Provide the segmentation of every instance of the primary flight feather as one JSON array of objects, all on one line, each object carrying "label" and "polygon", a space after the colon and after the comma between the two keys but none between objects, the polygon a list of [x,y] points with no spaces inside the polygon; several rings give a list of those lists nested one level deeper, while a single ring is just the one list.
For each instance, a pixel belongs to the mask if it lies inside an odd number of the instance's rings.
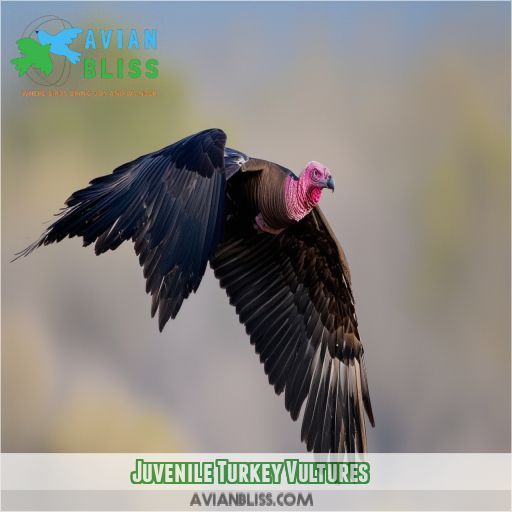
[{"label": "primary flight feather", "polygon": [[296,421],[305,402],[301,434],[308,450],[319,452],[367,452],[365,411],[373,427],[374,423],[348,265],[344,253],[318,205],[324,188],[334,189],[334,181],[328,168],[317,162],[310,162],[298,177],[291,171],[275,163],[250,157],[238,151],[225,147],[226,135],[221,129],[210,129],[185,138],[165,148],[140,157],[115,169],[112,174],[91,180],[89,186],[72,194],[58,218],[36,242],[18,255],[27,255],[37,247],[75,236],[83,237],[84,246],[94,243],[96,254],[115,249],[124,241],[132,239],[146,280],[146,290],[152,297],[151,315],[158,314],[159,329],[177,315],[184,300],[197,290],[209,262],[243,324],[277,394],[285,393],[285,407]]}]

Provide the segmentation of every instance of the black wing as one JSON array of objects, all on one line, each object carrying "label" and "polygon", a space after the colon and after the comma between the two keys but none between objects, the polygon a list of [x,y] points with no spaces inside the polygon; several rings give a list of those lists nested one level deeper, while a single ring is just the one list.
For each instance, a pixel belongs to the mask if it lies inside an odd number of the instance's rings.
[{"label": "black wing", "polygon": [[152,295],[151,315],[159,311],[159,327],[161,331],[169,318],[177,315],[183,301],[199,286],[207,264],[221,238],[224,221],[225,176],[224,159],[225,133],[218,129],[210,129],[188,137],[156,152],[145,155],[114,170],[112,174],[92,180],[89,186],[72,194],[58,218],[43,234],[41,238],[19,255],[25,255],[42,245],[58,242],[67,237],[81,236],[86,246],[94,242],[96,254],[115,249],[124,241],[132,239],[146,279],[146,291]]},{"label": "black wing", "polygon": [[[294,420],[298,418],[303,402],[307,399],[303,420],[301,436],[308,449],[320,452],[367,451],[364,410],[374,426],[362,349],[358,331],[348,267],[342,250],[318,208],[298,223],[277,236],[255,232],[250,217],[231,204],[225,236],[211,264],[216,274],[225,289],[256,349],[267,375],[277,394],[285,392],[285,405]],[[228,184],[228,198],[233,195]]]}]

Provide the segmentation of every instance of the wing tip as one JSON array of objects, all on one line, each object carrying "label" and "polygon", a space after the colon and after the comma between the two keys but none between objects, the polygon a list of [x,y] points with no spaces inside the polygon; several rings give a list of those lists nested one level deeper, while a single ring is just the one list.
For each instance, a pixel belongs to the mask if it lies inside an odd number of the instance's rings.
[{"label": "wing tip", "polygon": [[23,257],[27,257],[28,256],[42,245],[48,245],[46,238],[47,233],[44,233],[39,239],[32,243],[21,251],[15,253],[13,259],[10,260],[10,263],[12,263]]},{"label": "wing tip", "polygon": [[37,242],[35,242],[24,249],[18,252],[14,253],[14,257],[9,261],[9,263],[13,263],[23,257],[26,257],[31,254],[34,250],[38,248],[39,246]]}]

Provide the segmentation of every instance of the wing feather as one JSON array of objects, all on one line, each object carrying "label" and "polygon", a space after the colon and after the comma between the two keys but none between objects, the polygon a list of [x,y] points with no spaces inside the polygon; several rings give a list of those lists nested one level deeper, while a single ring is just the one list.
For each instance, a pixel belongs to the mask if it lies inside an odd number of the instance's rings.
[{"label": "wing feather", "polygon": [[321,212],[318,208],[298,223],[276,236],[254,231],[250,215],[244,215],[244,205],[237,205],[235,188],[239,182],[228,182],[228,219],[225,236],[211,262],[215,274],[228,295],[248,333],[267,375],[277,394],[284,392],[285,406],[293,419],[297,419],[305,402],[301,432],[301,437],[309,450],[328,452],[367,450],[364,410],[374,425],[363,357],[363,349],[359,338],[350,278],[346,258]]},{"label": "wing feather", "polygon": [[66,45],[71,44],[74,39],[82,32],[82,29],[78,28],[69,28],[63,30],[57,34],[56,35],[55,37],[58,37],[61,43]]},{"label": "wing feather", "polygon": [[160,331],[170,318],[176,316],[184,300],[198,288],[207,265],[222,235],[225,187],[224,156],[225,134],[221,130],[213,129],[195,134],[161,150],[140,157],[115,169],[112,174],[93,179],[87,187],[72,194],[58,218],[43,234],[40,239],[18,255],[27,255],[38,247],[76,236],[83,237],[84,246],[94,243],[96,255],[115,249],[126,240],[132,240],[146,279],[146,292],[152,295],[151,315],[158,313]]}]

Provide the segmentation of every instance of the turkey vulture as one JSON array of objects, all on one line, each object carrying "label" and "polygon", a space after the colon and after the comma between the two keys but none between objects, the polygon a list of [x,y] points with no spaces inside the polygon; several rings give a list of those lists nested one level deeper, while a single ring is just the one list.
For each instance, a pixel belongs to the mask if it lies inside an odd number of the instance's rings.
[{"label": "turkey vulture", "polygon": [[40,246],[76,236],[82,237],[84,247],[94,242],[96,254],[115,249],[124,241],[132,239],[146,282],[146,290],[152,297],[151,316],[157,313],[160,332],[169,319],[176,317],[184,300],[197,290],[209,262],[245,328],[276,393],[285,395],[285,407],[295,421],[306,401],[300,437],[311,452],[367,452],[364,410],[373,426],[374,422],[347,261],[343,251],[318,205],[323,188],[334,189],[334,181],[328,169],[318,162],[310,162],[299,177],[285,167],[225,147],[226,135],[221,129],[209,129],[187,137],[171,145],[122,165],[108,175],[93,179],[87,187],[72,194],[56,220],[46,229],[41,238],[18,255],[27,255]]}]

